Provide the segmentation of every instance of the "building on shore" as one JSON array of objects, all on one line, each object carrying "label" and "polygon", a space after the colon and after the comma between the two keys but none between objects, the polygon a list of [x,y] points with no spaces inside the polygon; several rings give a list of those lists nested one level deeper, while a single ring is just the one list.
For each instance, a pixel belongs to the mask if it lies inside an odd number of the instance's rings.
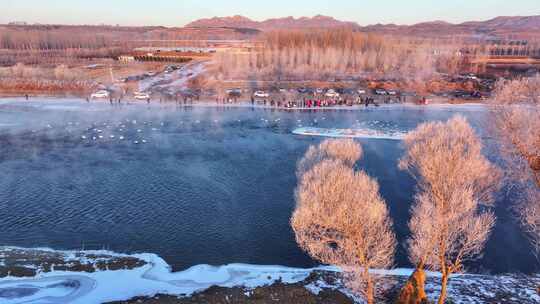
[{"label": "building on shore", "polygon": [[136,60],[134,56],[128,55],[122,55],[118,57],[118,60],[123,63],[127,63],[134,62]]}]

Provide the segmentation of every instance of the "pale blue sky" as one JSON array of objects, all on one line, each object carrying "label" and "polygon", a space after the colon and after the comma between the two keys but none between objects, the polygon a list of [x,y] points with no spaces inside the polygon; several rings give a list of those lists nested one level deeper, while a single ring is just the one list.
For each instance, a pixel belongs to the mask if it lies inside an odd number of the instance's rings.
[{"label": "pale blue sky", "polygon": [[345,21],[355,21],[362,25],[381,23],[409,24],[426,21],[441,20],[452,22],[460,22],[472,20],[483,20],[502,15],[508,16],[521,15],[540,15],[540,0],[366,0],[301,0],[147,0],[0,0],[0,23],[15,21],[67,24],[94,24],[149,25],[182,26],[193,20],[208,17],[240,14],[256,20],[262,20],[268,18],[290,16],[312,16],[318,14],[329,15]]}]

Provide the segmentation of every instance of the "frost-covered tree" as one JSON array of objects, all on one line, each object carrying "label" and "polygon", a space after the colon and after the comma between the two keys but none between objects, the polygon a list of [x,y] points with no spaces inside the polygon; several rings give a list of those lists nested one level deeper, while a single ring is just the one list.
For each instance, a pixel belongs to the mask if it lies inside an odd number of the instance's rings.
[{"label": "frost-covered tree", "polygon": [[506,183],[514,189],[514,193],[519,201],[518,208],[521,220],[536,250],[536,254],[540,253],[540,74],[534,77],[511,80],[501,80],[497,82],[493,102],[493,109],[492,113],[494,118],[497,133],[500,140],[505,163]]},{"label": "frost-covered tree", "polygon": [[474,259],[480,254],[487,240],[495,221],[493,213],[480,209],[480,204],[490,204],[499,184],[499,170],[482,155],[482,143],[464,117],[456,116],[446,122],[432,122],[422,124],[407,135],[404,141],[407,153],[400,161],[400,168],[409,170],[418,182],[418,192],[411,210],[412,216],[409,224],[411,236],[408,242],[410,260],[417,264],[418,268],[427,267],[442,273],[441,293],[437,303],[441,304],[445,301],[447,284],[451,274],[462,271],[465,261]]},{"label": "frost-covered tree", "polygon": [[[344,272],[347,285],[354,291],[362,295],[369,304],[374,303],[376,288],[375,276],[368,271],[372,268],[386,268],[392,266],[396,241],[392,228],[392,223],[385,202],[380,196],[378,183],[362,171],[355,171],[352,166],[359,155],[359,145],[353,158],[341,158],[332,156],[319,158],[308,167],[299,168],[300,178],[296,194],[296,207],[290,220],[299,246],[314,258],[324,263],[339,266]],[[331,141],[332,148],[338,148],[340,143],[344,143],[345,151],[350,141]]]}]

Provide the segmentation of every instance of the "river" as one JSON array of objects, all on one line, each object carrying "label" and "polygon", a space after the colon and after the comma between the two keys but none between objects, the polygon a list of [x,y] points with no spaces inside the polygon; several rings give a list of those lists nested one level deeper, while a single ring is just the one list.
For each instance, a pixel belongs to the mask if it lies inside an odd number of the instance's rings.
[{"label": "river", "polygon": [[[204,263],[219,265],[236,262],[254,264],[308,267],[317,264],[297,247],[288,221],[294,207],[295,165],[309,146],[318,143],[322,138],[291,134],[297,127],[339,128],[363,128],[385,133],[409,131],[424,121],[443,120],[457,114],[466,116],[490,148],[493,144],[488,131],[487,109],[477,105],[451,106],[396,106],[362,109],[291,111],[248,107],[199,106],[183,107],[137,104],[112,107],[107,103],[63,99],[23,100],[3,99],[0,104],[0,245],[62,249],[108,249],[120,252],[149,252],[158,254],[177,270]],[[382,195],[388,203],[400,244],[404,244],[408,233],[407,222],[415,184],[410,176],[397,168],[397,161],[404,152],[400,140],[358,138],[364,149],[364,157],[357,165],[379,181]],[[474,272],[533,272],[539,270],[529,244],[508,210],[511,204],[501,196],[496,205],[497,223],[483,256],[469,267]],[[404,246],[400,246],[396,255],[396,266],[409,267]],[[496,158],[495,152],[488,148],[485,152]]]}]

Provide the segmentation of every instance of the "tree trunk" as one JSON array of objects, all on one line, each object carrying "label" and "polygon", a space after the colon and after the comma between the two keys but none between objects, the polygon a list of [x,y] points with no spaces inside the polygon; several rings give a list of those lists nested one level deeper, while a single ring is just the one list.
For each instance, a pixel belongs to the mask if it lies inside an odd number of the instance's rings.
[{"label": "tree trunk", "polygon": [[367,283],[366,296],[367,304],[374,304],[374,290],[373,283],[371,279],[372,278],[368,278]]},{"label": "tree trunk", "polygon": [[372,279],[369,273],[369,267],[365,265],[363,272],[364,279],[366,280],[366,288],[365,292],[366,300],[367,304],[374,304],[374,288]]},{"label": "tree trunk", "polygon": [[445,302],[447,291],[447,287],[449,276],[449,272],[445,270],[446,271],[443,271],[441,282],[441,291],[440,296],[438,300],[438,304],[444,304]]},{"label": "tree trunk", "polygon": [[426,276],[424,270],[424,265],[421,261],[417,266],[415,270],[411,275],[401,290],[398,297],[395,302],[397,304],[416,304],[427,303],[427,298],[424,287],[426,279]]}]

